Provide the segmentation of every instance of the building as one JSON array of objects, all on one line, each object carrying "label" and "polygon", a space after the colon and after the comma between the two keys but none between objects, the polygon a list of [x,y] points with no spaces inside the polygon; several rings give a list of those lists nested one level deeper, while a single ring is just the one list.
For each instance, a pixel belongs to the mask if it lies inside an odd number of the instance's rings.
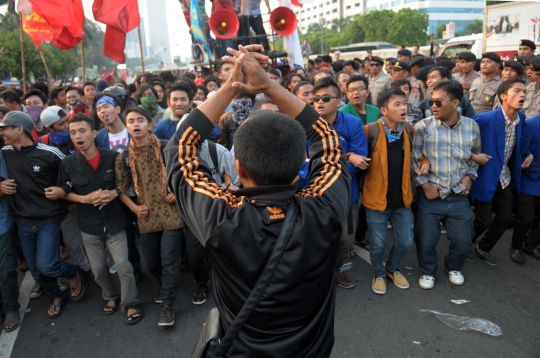
[{"label": "building", "polygon": [[[126,58],[141,58],[140,49],[139,38],[138,27],[126,34]],[[148,53],[146,39],[144,20],[141,16],[140,23],[141,35],[141,39],[144,57],[148,57]]]},{"label": "building", "polygon": [[483,19],[484,0],[367,0],[316,0],[312,3],[306,4],[301,8],[294,9],[298,20],[298,27],[300,31],[306,32],[311,23],[318,23],[322,17],[326,24],[330,24],[334,19],[344,18],[350,16],[357,16],[375,10],[382,10],[386,9],[396,11],[406,8],[416,9],[423,13],[429,13],[429,24],[428,33],[435,33],[438,26],[452,22],[455,24],[455,34],[465,33],[466,26],[476,19]]},{"label": "building", "polygon": [[164,63],[168,64],[172,62],[170,45],[168,33],[167,16],[165,0],[152,0],[147,2],[148,19],[149,33],[149,55],[160,59]]}]

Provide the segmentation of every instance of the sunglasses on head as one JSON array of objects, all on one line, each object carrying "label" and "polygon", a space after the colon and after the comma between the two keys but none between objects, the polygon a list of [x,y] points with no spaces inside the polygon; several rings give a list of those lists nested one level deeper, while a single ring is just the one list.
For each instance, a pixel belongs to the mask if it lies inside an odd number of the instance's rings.
[{"label": "sunglasses on head", "polygon": [[332,99],[336,99],[340,98],[338,97],[327,95],[320,96],[316,95],[313,98],[314,102],[316,103],[320,101],[322,99],[323,102],[327,103],[331,101]]},{"label": "sunglasses on head", "polygon": [[442,108],[442,102],[441,100],[437,100],[433,101],[434,100],[429,100],[428,102],[430,107],[433,107],[435,104],[435,106],[440,108],[441,106]]}]

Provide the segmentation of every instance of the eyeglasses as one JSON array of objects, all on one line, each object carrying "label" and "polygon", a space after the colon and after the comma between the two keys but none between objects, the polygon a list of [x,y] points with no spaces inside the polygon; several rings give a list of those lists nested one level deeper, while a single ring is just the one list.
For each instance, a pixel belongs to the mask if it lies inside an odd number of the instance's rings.
[{"label": "eyeglasses", "polygon": [[359,87],[357,88],[351,88],[346,91],[349,93],[359,92],[359,93],[364,91],[367,89],[363,87]]},{"label": "eyeglasses", "polygon": [[326,103],[330,102],[333,99],[337,99],[341,97],[337,97],[328,95],[319,96],[317,95],[313,97],[314,102],[316,103],[320,101],[322,99],[323,102]]},{"label": "eyeglasses", "polygon": [[436,101],[430,100],[428,102],[430,107],[433,107],[435,104],[435,106],[441,108],[439,107],[443,107],[442,106],[443,101],[439,100],[434,100]]}]

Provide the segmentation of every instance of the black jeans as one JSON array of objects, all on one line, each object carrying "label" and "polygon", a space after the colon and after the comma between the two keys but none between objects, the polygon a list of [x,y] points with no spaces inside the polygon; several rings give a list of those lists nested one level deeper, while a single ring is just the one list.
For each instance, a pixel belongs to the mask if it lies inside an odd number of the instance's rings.
[{"label": "black jeans", "polygon": [[269,44],[266,32],[264,28],[261,14],[256,16],[244,16],[241,20],[240,28],[238,36],[240,37],[240,33],[247,38],[241,40],[242,44],[246,45],[250,43],[249,30],[251,27],[256,34],[257,35],[263,35],[260,37],[255,37],[255,43],[260,44],[262,43],[264,49],[266,53],[270,52]]},{"label": "black jeans", "polygon": [[17,257],[15,247],[15,236],[12,230],[0,235],[0,285],[2,292],[2,301],[0,305],[5,313],[15,313],[19,311],[20,305],[18,301],[19,293],[17,278]]},{"label": "black jeans", "polygon": [[186,244],[186,248],[189,260],[189,265],[198,286],[207,285],[209,280],[209,276],[208,272],[204,263],[204,258],[206,255],[206,250],[199,241],[191,230],[185,226]]},{"label": "black jeans", "polygon": [[136,246],[136,240],[137,236],[140,236],[139,228],[137,222],[137,218],[136,214],[131,211],[127,206],[123,205],[122,206],[123,209],[128,221],[126,225],[125,230],[127,238],[128,250],[128,254],[129,260],[133,267],[133,271],[138,271],[142,269],[141,259],[139,251]]},{"label": "black jeans", "polygon": [[360,242],[362,242],[366,237],[366,233],[368,229],[367,221],[366,216],[366,210],[364,206],[360,204],[358,218],[359,216],[358,226],[355,237],[355,241]]},{"label": "black jeans", "polygon": [[177,230],[163,231],[151,233],[141,234],[141,245],[145,261],[149,271],[153,274],[161,288],[160,292],[163,300],[163,305],[173,306],[175,302],[177,289],[177,285],[179,277],[179,266],[178,257],[182,233],[182,228]]},{"label": "black jeans", "polygon": [[499,183],[495,192],[492,200],[488,202],[483,202],[476,200],[474,204],[475,208],[475,218],[474,222],[475,234],[474,239],[476,239],[486,232],[484,236],[477,245],[483,251],[490,252],[496,244],[510,224],[512,217],[512,204],[513,192],[510,185],[503,189]]}]

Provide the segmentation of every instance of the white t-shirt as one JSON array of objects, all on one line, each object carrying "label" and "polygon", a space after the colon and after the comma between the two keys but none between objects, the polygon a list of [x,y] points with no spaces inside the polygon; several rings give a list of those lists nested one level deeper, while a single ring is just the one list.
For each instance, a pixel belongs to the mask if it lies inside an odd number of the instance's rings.
[{"label": "white t-shirt", "polygon": [[117,153],[122,153],[127,147],[129,142],[129,138],[127,129],[124,129],[124,130],[116,134],[111,134],[110,132],[108,133],[109,145],[110,149],[119,152]]}]

